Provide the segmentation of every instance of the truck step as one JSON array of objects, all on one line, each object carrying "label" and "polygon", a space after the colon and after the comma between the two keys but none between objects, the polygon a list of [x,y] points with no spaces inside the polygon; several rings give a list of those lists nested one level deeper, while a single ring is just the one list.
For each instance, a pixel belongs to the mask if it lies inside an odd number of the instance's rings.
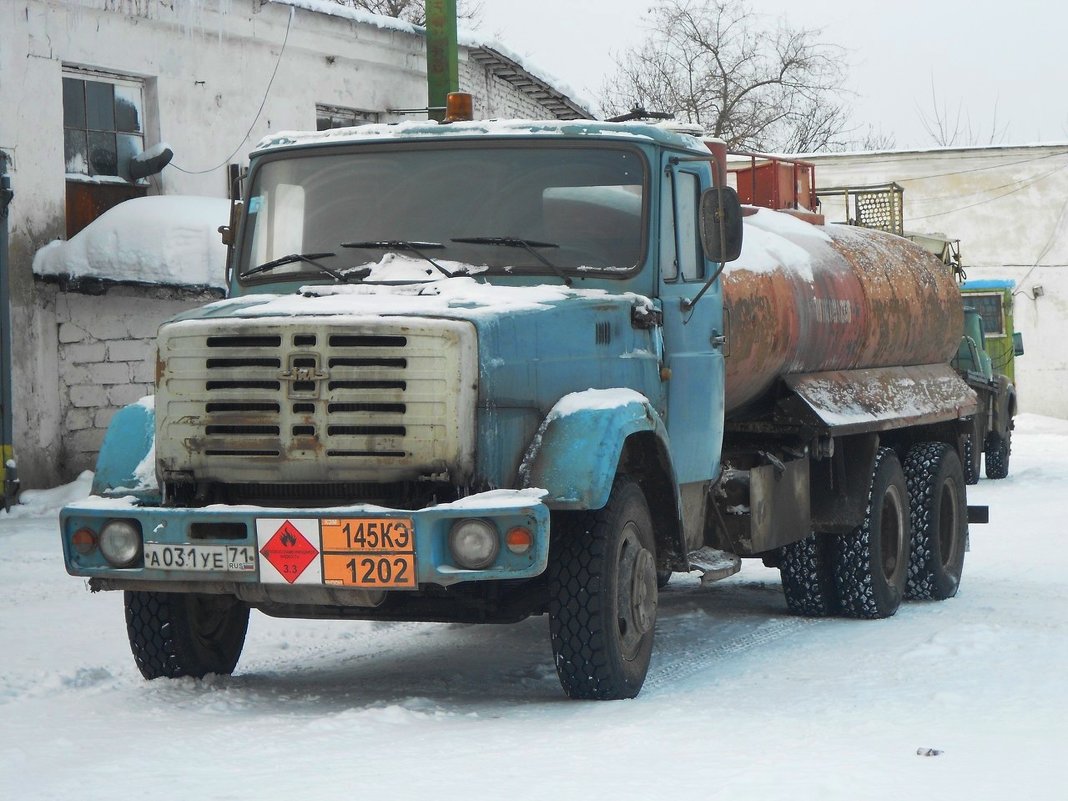
[{"label": "truck step", "polygon": [[737,555],[721,550],[706,546],[688,553],[690,569],[702,572],[701,582],[705,584],[726,578],[739,572],[741,567],[741,559]]}]

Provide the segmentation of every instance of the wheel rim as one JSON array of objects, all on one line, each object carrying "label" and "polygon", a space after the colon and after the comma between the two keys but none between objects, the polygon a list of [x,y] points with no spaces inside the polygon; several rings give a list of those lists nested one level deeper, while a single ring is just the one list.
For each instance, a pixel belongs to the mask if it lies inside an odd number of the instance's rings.
[{"label": "wheel rim", "polygon": [[904,567],[905,561],[902,557],[905,529],[904,505],[898,487],[892,485],[887,488],[883,501],[880,521],[881,557],[883,575],[889,584],[893,584],[896,576]]},{"label": "wheel rim", "polygon": [[952,481],[945,481],[942,486],[940,499],[939,528],[939,546],[941,562],[944,568],[949,565],[956,550],[958,535],[958,498],[957,489]]},{"label": "wheel rim", "polygon": [[618,560],[619,594],[617,614],[617,625],[622,655],[625,660],[633,660],[640,650],[643,638],[654,628],[657,608],[656,568],[654,556],[641,543],[638,526],[633,522],[628,522],[624,528],[621,539]]}]

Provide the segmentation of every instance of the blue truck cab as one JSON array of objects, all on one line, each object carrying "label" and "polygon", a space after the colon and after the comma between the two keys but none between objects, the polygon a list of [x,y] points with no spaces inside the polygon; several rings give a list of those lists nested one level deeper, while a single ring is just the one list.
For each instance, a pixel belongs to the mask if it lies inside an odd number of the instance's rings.
[{"label": "blue truck cab", "polygon": [[229,297],[166,322],[159,331],[156,394],[116,415],[102,447],[92,497],[63,509],[61,523],[66,569],[96,590],[123,590],[131,648],[145,678],[232,672],[241,651],[250,607],[278,617],[499,622],[547,613],[560,682],[572,698],[620,698],[637,694],[650,661],[658,582],[702,544],[704,499],[719,471],[723,428],[723,307],[717,272],[741,249],[740,207],[708,149],[697,139],[655,125],[599,123],[462,122],[388,125],[271,137],[253,153],[230,228]]}]

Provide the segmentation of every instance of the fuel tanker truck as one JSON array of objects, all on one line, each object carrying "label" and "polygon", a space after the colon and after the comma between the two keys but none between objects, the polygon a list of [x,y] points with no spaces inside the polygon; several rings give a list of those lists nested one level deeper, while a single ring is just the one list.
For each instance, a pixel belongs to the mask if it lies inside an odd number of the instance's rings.
[{"label": "fuel tanker truck", "polygon": [[945,599],[956,594],[963,566],[969,512],[960,456],[976,397],[950,366],[962,325],[961,294],[939,261],[901,238],[741,204],[726,179],[723,158],[693,136],[642,123],[464,121],[376,125],[318,133],[281,133],[259,143],[238,183],[230,225],[219,229],[230,248],[228,297],[168,321],[159,328],[155,394],[116,415],[100,452],[92,496],[61,511],[66,570],[96,590],[123,590],[127,633],[136,663],[146,679],[232,673],[241,653],[251,608],[278,617],[502,623],[545,614],[559,681],[571,698],[614,699],[637,695],[650,665],[660,589],[674,571],[700,571],[709,580],[730,575],[747,556],[780,569],[787,608],[798,615],[886,618],[906,599]]}]

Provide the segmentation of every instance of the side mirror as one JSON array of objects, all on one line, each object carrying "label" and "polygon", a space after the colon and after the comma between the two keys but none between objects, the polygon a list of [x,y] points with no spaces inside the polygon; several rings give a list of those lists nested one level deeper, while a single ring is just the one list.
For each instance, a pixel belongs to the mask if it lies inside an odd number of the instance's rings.
[{"label": "side mirror", "polygon": [[733,188],[725,186],[716,186],[703,191],[700,201],[700,234],[705,257],[708,261],[721,262],[735,261],[740,255],[742,246],[743,232],[741,205],[736,192]]},{"label": "side mirror", "polygon": [[1021,332],[1016,332],[1012,334],[1013,342],[1013,348],[1014,356],[1020,356],[1024,355],[1024,346]]}]

